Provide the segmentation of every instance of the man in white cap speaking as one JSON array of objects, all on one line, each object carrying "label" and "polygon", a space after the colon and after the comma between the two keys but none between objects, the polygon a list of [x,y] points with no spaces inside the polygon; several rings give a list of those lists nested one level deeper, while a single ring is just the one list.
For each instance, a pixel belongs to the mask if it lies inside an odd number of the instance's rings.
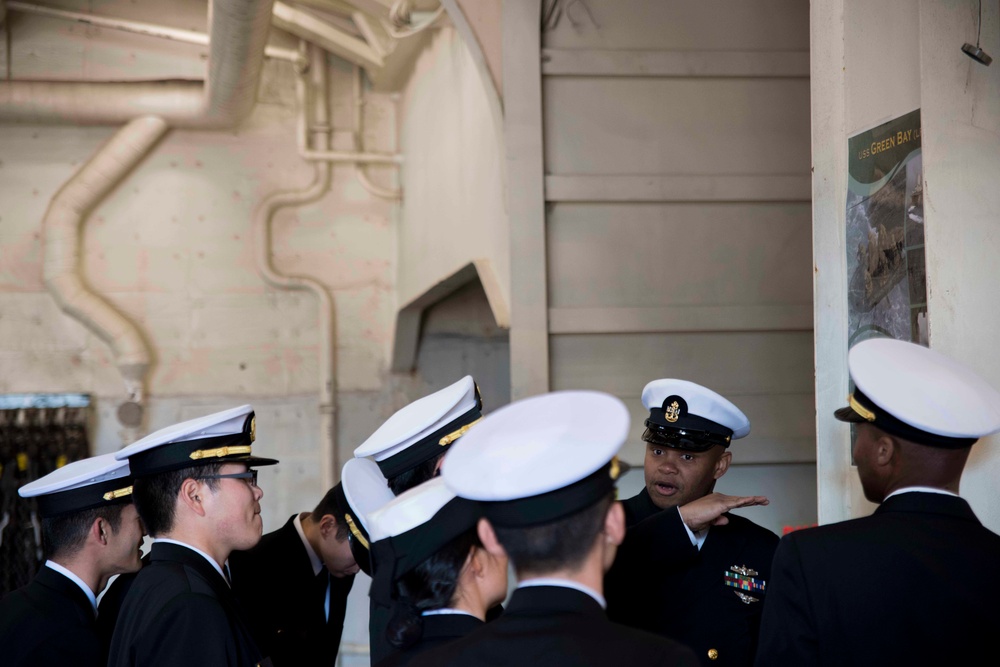
[{"label": "man in white cap speaking", "polygon": [[252,548],[261,538],[260,500],[263,494],[257,483],[256,466],[273,465],[278,461],[251,455],[257,429],[252,406],[244,405],[161,429],[118,452],[116,458],[128,461],[135,478],[132,497],[153,541],[149,562],[137,575],[123,601],[111,643],[109,666],[201,665],[230,666],[259,664],[264,658],[256,646],[237,599],[232,592],[224,566],[232,550]]},{"label": "man in white cap speaking", "polygon": [[615,621],[675,639],[693,648],[703,665],[747,667],[753,664],[765,591],[778,536],[744,517],[727,514],[729,509],[768,502],[763,497],[736,497],[713,493],[716,482],[728,471],[732,456],[729,445],[750,434],[750,420],[736,405],[711,389],[683,379],[658,379],[646,384],[641,399],[649,414],[642,438],[646,444],[644,463],[645,489],[623,502],[628,530],[619,555],[606,580],[609,616]]},{"label": "man in white cap speaking", "polygon": [[0,644],[3,648],[2,663],[11,667],[32,667],[40,665],[73,665],[96,667],[106,664],[106,647],[99,636],[96,623],[97,609],[96,599],[112,575],[138,570],[143,529],[132,501],[132,479],[127,461],[117,461],[112,453],[70,463],[19,489],[19,496],[36,499],[41,521],[46,561],[30,584],[7,595],[0,603]]},{"label": "man in white cap speaking", "polygon": [[453,447],[441,466],[445,483],[460,497],[481,502],[484,514],[477,531],[486,551],[510,558],[519,583],[502,615],[460,639],[418,656],[411,665],[460,666],[495,665],[595,666],[642,665],[698,665],[692,650],[671,640],[610,622],[604,612],[603,579],[625,534],[624,512],[614,497],[616,481],[623,467],[615,455],[629,433],[629,413],[620,400],[603,392],[563,391],[523,399],[495,411]]},{"label": "man in white cap speaking", "polygon": [[981,525],[967,502],[958,495],[961,475],[973,444],[981,437],[1000,431],[1000,394],[968,368],[929,348],[886,338],[861,341],[849,351],[849,371],[855,387],[847,406],[836,411],[837,419],[858,424],[853,456],[866,499],[880,505],[871,516],[793,532],[783,537],[776,553],[763,617],[757,665],[813,665],[963,665],[992,663],[992,635],[1000,625],[1000,578],[994,573],[1000,560],[1000,537]]}]

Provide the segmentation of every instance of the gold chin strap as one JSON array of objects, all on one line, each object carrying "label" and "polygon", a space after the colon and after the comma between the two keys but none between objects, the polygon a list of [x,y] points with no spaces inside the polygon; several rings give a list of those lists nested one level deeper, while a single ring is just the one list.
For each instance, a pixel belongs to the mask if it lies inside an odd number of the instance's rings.
[{"label": "gold chin strap", "polygon": [[220,458],[231,455],[242,454],[251,454],[252,450],[252,446],[228,446],[214,449],[196,450],[189,455],[191,459],[196,460],[210,458]]},{"label": "gold chin strap", "polygon": [[103,496],[103,500],[109,501],[117,499],[123,497],[128,496],[132,494],[133,487],[130,484],[130,486],[105,493]]},{"label": "gold chin strap", "polygon": [[345,513],[345,520],[352,534],[366,550],[370,548],[368,542],[356,525],[351,515]]},{"label": "gold chin strap", "polygon": [[444,436],[439,441],[439,445],[446,446],[450,444],[467,433],[473,426],[482,421],[483,417],[481,417]]},{"label": "gold chin strap", "polygon": [[875,413],[866,408],[857,401],[853,394],[848,396],[848,401],[851,408],[868,422],[873,422],[877,419]]}]

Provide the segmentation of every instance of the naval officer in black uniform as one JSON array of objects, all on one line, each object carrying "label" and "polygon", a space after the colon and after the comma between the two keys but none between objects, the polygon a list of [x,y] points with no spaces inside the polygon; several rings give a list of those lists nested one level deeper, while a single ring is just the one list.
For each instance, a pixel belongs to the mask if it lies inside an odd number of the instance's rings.
[{"label": "naval officer in black uniform", "polygon": [[484,624],[488,610],[502,602],[507,593],[507,557],[486,552],[477,534],[477,523],[483,512],[477,503],[457,497],[438,476],[407,491],[370,516],[372,527],[372,551],[377,570],[370,594],[392,611],[387,630],[387,641],[398,650],[377,663],[376,667],[401,667],[410,663],[416,656],[464,636]]},{"label": "naval officer in black uniform", "polygon": [[169,665],[227,667],[269,664],[254,642],[238,601],[231,591],[224,565],[232,550],[252,548],[261,539],[262,525],[259,502],[263,494],[257,483],[255,466],[272,465],[278,461],[252,456],[252,444],[256,437],[253,407],[245,405],[161,429],[115,454],[121,460],[128,460],[134,477],[133,494],[138,511],[153,539],[149,563],[140,570],[125,597],[113,635],[108,664],[113,667]]},{"label": "naval officer in black uniform", "polygon": [[[386,479],[392,492],[397,495],[438,475],[443,458],[449,449],[482,419],[482,399],[477,385],[471,376],[465,376],[455,383],[412,402],[396,412],[353,452],[356,458],[368,458],[376,462]],[[395,649],[387,643],[385,630],[389,620],[389,610],[371,599],[369,624],[370,656],[373,665]]]},{"label": "naval officer in black uniform", "polygon": [[[766,585],[778,536],[742,516],[722,512],[735,507],[766,503],[766,499],[733,497],[712,493],[716,481],[728,471],[732,456],[729,445],[750,433],[750,421],[738,407],[716,392],[690,381],[662,378],[646,384],[641,399],[649,413],[642,439],[647,443],[644,464],[645,488],[637,495],[623,502],[628,530],[618,558],[606,580],[609,616],[618,622],[673,638],[694,648],[703,665],[748,667],[753,664]],[[713,512],[708,519],[694,517],[703,505]]]},{"label": "naval officer in black uniform", "polygon": [[18,489],[23,498],[36,498],[42,526],[43,544],[47,560],[28,585],[10,593],[0,603],[0,642],[3,664],[12,667],[33,667],[43,665],[67,665],[94,667],[106,665],[106,645],[100,639],[95,619],[97,614],[96,598],[112,575],[138,570],[143,528],[131,499],[132,480],[127,462],[115,460],[113,453],[71,463]]},{"label": "naval officer in black uniform", "polygon": [[255,638],[262,652],[270,657],[275,667],[309,665],[335,665],[342,634],[348,597],[360,564],[370,574],[366,521],[367,513],[394,498],[377,465],[368,459],[352,459],[343,466],[340,482],[328,491],[312,511],[294,515],[279,529],[263,536],[259,544],[249,551],[234,551],[228,558],[233,590],[244,606]]},{"label": "naval officer in black uniform", "polygon": [[485,517],[479,523],[479,536],[488,552],[509,557],[519,582],[501,616],[458,640],[417,657],[411,665],[457,666],[504,665],[586,666],[653,665],[698,665],[692,650],[674,641],[610,622],[604,612],[603,579],[625,534],[622,505],[614,500],[614,487],[622,467],[615,455],[629,433],[628,409],[617,398],[599,392],[563,391],[523,399],[495,411],[452,448],[441,469],[445,481],[458,496],[483,503]]},{"label": "naval officer in black uniform", "polygon": [[1000,579],[994,574],[1000,559],[1000,536],[983,526],[958,492],[961,474],[976,439],[1000,431],[1000,394],[972,371],[940,353],[915,344],[891,339],[870,339],[857,344],[849,352],[849,371],[855,387],[847,406],[834,413],[838,419],[858,424],[853,456],[865,497],[880,506],[869,516],[790,533],[782,538],[774,560],[756,664],[762,667],[792,665],[851,666],[992,664],[992,635],[1000,625]]}]

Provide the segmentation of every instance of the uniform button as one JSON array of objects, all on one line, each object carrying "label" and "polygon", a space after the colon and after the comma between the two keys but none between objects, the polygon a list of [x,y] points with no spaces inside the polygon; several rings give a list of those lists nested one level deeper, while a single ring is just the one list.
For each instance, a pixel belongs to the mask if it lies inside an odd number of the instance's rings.
[{"label": "uniform button", "polygon": [[712,648],[711,650],[710,648],[707,654],[709,659],[715,661],[718,657],[718,652],[716,649]]}]

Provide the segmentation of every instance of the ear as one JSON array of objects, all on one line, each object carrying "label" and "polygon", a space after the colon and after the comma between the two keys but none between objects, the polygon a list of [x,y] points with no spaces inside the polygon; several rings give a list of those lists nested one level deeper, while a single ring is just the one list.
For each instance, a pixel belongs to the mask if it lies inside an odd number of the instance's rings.
[{"label": "ear", "polygon": [[720,456],[716,462],[713,475],[713,479],[717,480],[723,476],[727,472],[731,462],[731,452],[726,449]]},{"label": "ear", "polygon": [[604,529],[603,533],[607,542],[617,546],[621,544],[624,538],[625,532],[625,519],[623,507],[621,502],[615,501],[611,505],[605,517]]},{"label": "ear", "polygon": [[506,557],[507,555],[505,550],[499,541],[493,527],[486,518],[480,518],[477,525],[477,533],[487,552],[498,557]]},{"label": "ear", "polygon": [[204,505],[205,498],[207,493],[206,486],[199,481],[192,478],[186,478],[182,483],[178,496],[182,506],[186,507],[199,516],[205,516],[206,512]]},{"label": "ear", "polygon": [[336,535],[338,528],[338,524],[335,516],[331,514],[324,514],[321,518],[318,524],[321,537],[325,540],[332,536]]},{"label": "ear", "polygon": [[472,546],[470,549],[462,569],[468,568],[475,577],[480,578],[484,575],[486,570],[485,559],[487,552],[483,548]]},{"label": "ear", "polygon": [[103,545],[107,545],[107,534],[111,528],[106,522],[103,517],[97,517],[92,523],[88,532],[90,538]]},{"label": "ear", "polygon": [[899,445],[892,436],[882,433],[876,442],[875,451],[875,461],[878,466],[884,466],[888,465],[892,462],[898,451]]}]

